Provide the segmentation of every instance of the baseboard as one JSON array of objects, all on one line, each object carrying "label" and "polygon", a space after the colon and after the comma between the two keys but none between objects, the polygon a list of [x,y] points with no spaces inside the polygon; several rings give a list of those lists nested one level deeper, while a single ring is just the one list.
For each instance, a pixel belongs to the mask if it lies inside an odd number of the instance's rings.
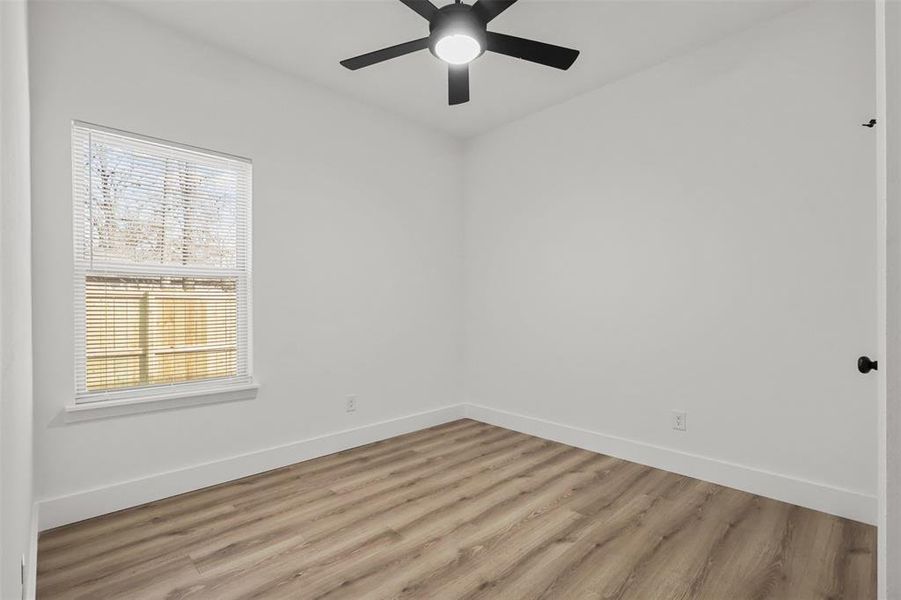
[{"label": "baseboard", "polygon": [[39,527],[41,531],[149,502],[281,467],[459,419],[463,417],[463,405],[456,405],[376,423],[206,463],[40,501],[39,512]]},{"label": "baseboard", "polygon": [[469,418],[513,430],[680,474],[869,524],[875,524],[877,517],[877,497],[845,489],[767,471],[747,466],[595,432],[542,419],[472,404],[464,404],[464,415]]},{"label": "baseboard", "polygon": [[460,404],[355,428],[198,465],[40,501],[34,516],[35,542],[38,530],[44,530],[307,460],[465,417],[608,455],[874,525],[877,513],[877,497],[738,464],[587,430],[542,419],[472,404]]},{"label": "baseboard", "polygon": [[28,555],[26,557],[26,566],[25,579],[23,589],[23,600],[35,600],[36,596],[37,564],[39,524],[39,512],[40,508],[39,503],[35,502],[32,507],[30,523]]}]

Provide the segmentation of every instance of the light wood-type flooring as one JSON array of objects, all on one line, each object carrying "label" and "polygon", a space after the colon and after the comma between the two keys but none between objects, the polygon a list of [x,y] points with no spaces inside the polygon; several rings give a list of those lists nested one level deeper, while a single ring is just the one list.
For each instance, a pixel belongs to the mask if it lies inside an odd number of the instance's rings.
[{"label": "light wood-type flooring", "polygon": [[623,598],[649,600],[831,599],[868,600],[875,597],[875,528],[863,524],[469,420],[462,420],[45,532],[39,542],[38,599],[78,598],[179,599],[283,598],[302,599],[501,599],[505,600]]}]

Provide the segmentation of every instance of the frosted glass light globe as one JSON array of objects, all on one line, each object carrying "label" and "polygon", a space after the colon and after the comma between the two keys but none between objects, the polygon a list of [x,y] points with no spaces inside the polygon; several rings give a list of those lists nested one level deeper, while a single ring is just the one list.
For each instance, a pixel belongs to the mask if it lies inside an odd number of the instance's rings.
[{"label": "frosted glass light globe", "polygon": [[481,48],[478,42],[474,38],[464,34],[451,34],[440,39],[435,46],[435,52],[439,58],[450,64],[459,65],[469,63],[481,54]]}]

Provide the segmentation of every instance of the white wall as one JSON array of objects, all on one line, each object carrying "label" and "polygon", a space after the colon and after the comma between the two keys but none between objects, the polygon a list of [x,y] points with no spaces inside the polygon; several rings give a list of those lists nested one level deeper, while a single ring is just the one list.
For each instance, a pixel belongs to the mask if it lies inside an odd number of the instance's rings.
[{"label": "white wall", "polygon": [[[465,393],[470,402],[636,442],[658,453],[675,449],[674,467],[700,461],[767,476],[775,488],[789,480],[812,482],[811,496],[829,490],[866,505],[845,513],[875,520],[876,468],[876,377],[857,374],[856,357],[876,353],[875,133],[861,126],[875,111],[873,13],[871,3],[823,3],[795,12],[537,114],[476,139],[467,152],[465,227],[466,302]],[[688,432],[671,430],[671,410],[688,411]]]},{"label": "white wall", "polygon": [[29,116],[26,2],[0,2],[0,599],[21,598],[20,561],[24,555],[33,569],[32,503],[32,370],[31,337],[30,236]]},{"label": "white wall", "polygon": [[[774,481],[811,483],[814,496],[832,490],[866,506],[845,512],[867,520],[876,492],[876,379],[855,372],[856,356],[876,351],[874,131],[860,127],[875,111],[872,6],[835,3],[803,9],[480,137],[464,150],[446,138],[156,26],[120,8],[91,3],[40,2],[31,14],[33,184],[36,489],[53,508],[80,497],[76,517],[104,511],[92,489],[123,490],[135,480],[468,400],[493,410],[471,413],[485,418],[506,411],[605,435],[675,457],[663,466],[677,471],[690,456],[738,469],[766,476],[745,487],[805,504],[785,490],[764,489]],[[61,414],[73,395],[72,259],[69,124],[74,118],[251,157],[255,166],[255,364],[262,389],[258,399],[68,425]],[[676,433],[669,428],[671,409],[688,411],[688,432]],[[359,395],[358,413],[344,414],[344,395]],[[840,513],[845,508],[807,502]]]},{"label": "white wall", "polygon": [[[94,3],[34,2],[30,21],[32,78],[34,311],[37,493],[43,499],[72,494],[459,402],[461,355],[460,299],[461,263],[460,147],[452,140],[171,32],[123,9]],[[249,157],[254,161],[254,312],[256,377],[262,385],[258,399],[74,424],[64,423],[62,408],[73,401],[72,214],[69,135],[72,118]],[[358,394],[358,412],[345,414],[345,395]]]}]

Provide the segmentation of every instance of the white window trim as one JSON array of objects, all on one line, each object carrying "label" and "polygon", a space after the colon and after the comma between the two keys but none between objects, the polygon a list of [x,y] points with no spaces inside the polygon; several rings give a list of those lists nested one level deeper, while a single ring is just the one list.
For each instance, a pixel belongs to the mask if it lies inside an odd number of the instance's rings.
[{"label": "white window trim", "polygon": [[[171,392],[137,394],[133,392],[120,398],[107,400],[70,404],[65,407],[66,422],[75,422],[196,406],[208,404],[252,400],[257,397],[259,385],[256,381],[242,384],[230,384],[216,387],[208,385],[200,386],[196,390]],[[139,392],[147,392],[142,388]]]},{"label": "white window trim", "polygon": [[[253,182],[251,178],[247,212],[247,250],[249,267],[246,273],[247,367],[249,376],[246,381],[226,381],[210,380],[161,386],[132,388],[119,391],[88,394],[76,394],[70,403],[65,406],[65,422],[76,422],[211,404],[250,400],[257,398],[259,384],[253,377],[253,272],[252,264],[253,217]],[[162,145],[245,162],[252,165],[252,161],[244,157],[143,135],[73,119],[72,127],[85,127]]]}]

